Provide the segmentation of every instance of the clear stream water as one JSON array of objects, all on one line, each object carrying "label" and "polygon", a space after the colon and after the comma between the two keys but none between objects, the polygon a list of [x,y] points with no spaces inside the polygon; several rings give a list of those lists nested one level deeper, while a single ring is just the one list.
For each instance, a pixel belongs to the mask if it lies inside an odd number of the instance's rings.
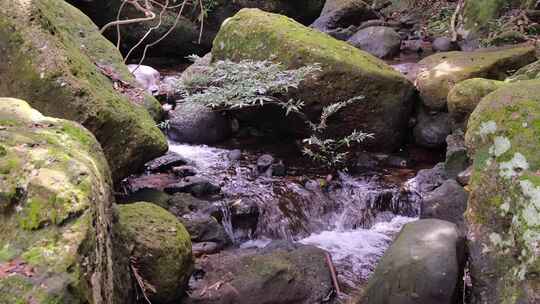
[{"label": "clear stream water", "polygon": [[[224,198],[215,204],[221,204],[223,216],[222,224],[231,238],[240,248],[263,247],[275,239],[284,239],[312,245],[322,248],[330,253],[337,270],[340,283],[345,290],[354,290],[356,286],[366,281],[381,257],[403,225],[416,219],[419,207],[419,196],[404,190],[403,184],[389,184],[377,175],[351,176],[343,173],[328,187],[322,190],[315,181],[307,186],[286,177],[270,177],[254,175],[254,168],[237,161],[230,161],[227,157],[229,150],[206,146],[181,144],[170,142],[170,151],[175,152],[190,160],[190,164],[198,169],[198,174],[221,186]],[[256,205],[258,209],[258,221],[255,229],[236,228],[230,205],[241,201]]]}]

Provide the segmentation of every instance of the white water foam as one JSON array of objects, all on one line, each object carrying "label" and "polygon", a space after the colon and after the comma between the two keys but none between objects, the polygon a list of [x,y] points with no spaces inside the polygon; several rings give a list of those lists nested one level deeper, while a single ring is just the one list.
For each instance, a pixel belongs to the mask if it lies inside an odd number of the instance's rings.
[{"label": "white water foam", "polygon": [[324,231],[320,233],[315,233],[299,241],[300,243],[312,245],[316,246],[329,252],[338,270],[340,281],[352,289],[358,282],[367,280],[381,257],[392,242],[394,237],[401,229],[405,224],[416,220],[416,218],[399,216],[395,216],[390,222],[383,222],[375,224],[371,229],[361,229],[342,231],[337,230],[331,231]]}]

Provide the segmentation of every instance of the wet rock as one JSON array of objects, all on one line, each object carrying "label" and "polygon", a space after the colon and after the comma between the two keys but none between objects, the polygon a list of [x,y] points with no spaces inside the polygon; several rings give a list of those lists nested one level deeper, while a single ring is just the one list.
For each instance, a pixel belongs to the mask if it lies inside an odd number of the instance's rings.
[{"label": "wet rock", "polygon": [[178,178],[173,174],[155,174],[136,176],[132,176],[122,181],[122,189],[128,193],[133,193],[138,191],[142,189],[154,189],[162,191],[165,188],[170,185],[178,182]]},{"label": "wet rock", "polygon": [[180,155],[174,152],[169,152],[163,156],[157,158],[145,164],[146,170],[153,173],[164,173],[170,171],[173,167],[185,165],[188,161]]},{"label": "wet rock", "polygon": [[538,177],[538,169],[540,165],[540,123],[540,80],[528,80],[510,84],[491,93],[483,98],[471,115],[465,137],[467,147],[473,159],[473,177],[468,186],[471,190],[466,214],[468,246],[470,257],[473,298],[480,303],[501,303],[508,300],[507,295],[514,295],[516,303],[538,303],[540,299],[540,276],[540,256],[538,252],[540,245],[540,204],[538,198],[540,194],[540,183]]},{"label": "wet rock", "polygon": [[[110,247],[115,238],[111,237],[113,192],[111,174],[101,147],[90,132],[75,122],[45,116],[32,108],[23,100],[0,97],[0,303],[60,303],[67,302],[75,304],[98,302],[114,304],[116,295],[126,299],[131,287],[118,284],[117,279],[130,273],[122,271],[112,270],[113,264],[112,259],[117,257]],[[86,284],[91,281],[93,289],[88,289]]]},{"label": "wet rock", "polygon": [[536,60],[534,48],[527,45],[508,49],[491,49],[473,52],[447,52],[434,54],[418,62],[424,67],[424,71],[419,74],[416,80],[417,87],[423,102],[426,107],[435,110],[442,110],[446,108],[448,93],[455,85],[461,81],[477,77],[499,80],[503,80],[509,76],[507,71],[518,69]]},{"label": "wet rock", "polygon": [[168,208],[169,211],[178,217],[181,217],[187,214],[194,213],[206,214],[210,214],[212,207],[212,203],[204,200],[199,199],[187,193],[176,193],[169,197],[168,203],[169,207]]},{"label": "wet rock", "polygon": [[433,51],[438,52],[445,52],[457,50],[457,44],[453,42],[450,38],[444,37],[437,37],[432,43],[432,47]]},{"label": "wet rock", "polygon": [[165,192],[171,194],[177,193],[179,192],[190,193],[196,197],[202,197],[211,195],[219,193],[222,189],[218,186],[213,184],[208,180],[202,177],[194,176],[188,176],[179,182],[172,184],[167,185],[164,189]]},{"label": "wet rock", "polygon": [[285,176],[287,173],[287,169],[285,165],[282,160],[280,160],[271,165],[272,175],[275,176]]},{"label": "wet rock", "polygon": [[140,86],[150,94],[155,95],[159,92],[160,82],[160,73],[155,69],[149,66],[143,65],[131,64],[127,66],[129,70],[134,76]]},{"label": "wet rock", "polygon": [[[37,1],[31,5],[15,5],[13,1],[0,1],[0,24],[0,52],[2,56],[0,63],[0,90],[2,96],[14,96],[28,99],[29,104],[46,115],[74,120],[82,124],[92,132],[100,143],[106,156],[116,183],[130,174],[142,170],[144,163],[167,152],[167,142],[161,131],[157,128],[154,119],[158,120],[163,115],[159,102],[138,88],[136,81],[123,62],[121,55],[111,43],[103,38],[95,24],[81,12],[64,1],[56,0]],[[112,85],[120,80],[128,84],[123,89],[124,95]],[[20,55],[22,49],[26,49],[25,56]]]},{"label": "wet rock", "polygon": [[464,232],[464,213],[467,207],[468,194],[460,184],[453,179],[449,179],[442,184],[442,185],[426,195],[422,200],[421,207],[420,218],[423,219],[431,218],[444,220],[456,224],[461,231]]},{"label": "wet rock", "polygon": [[[245,235],[240,235],[240,237],[245,237],[246,239],[255,232],[259,219],[260,212],[258,206],[255,202],[248,199],[240,199],[230,204],[230,213],[232,228],[236,231]],[[222,214],[223,218],[226,216]]]},{"label": "wet rock", "polygon": [[200,242],[198,243],[193,243],[192,246],[193,256],[198,257],[205,255],[218,253],[220,249],[220,244],[213,242]]},{"label": "wet rock", "polygon": [[432,191],[444,183],[448,179],[444,163],[440,163],[430,169],[425,169],[418,171],[416,177],[407,182],[406,186],[409,190],[419,192],[417,193],[424,194]]},{"label": "wet rock", "polygon": [[263,174],[267,172],[270,168],[274,161],[274,157],[268,154],[264,154],[257,159],[257,170],[259,174]]},{"label": "wet rock", "polygon": [[459,173],[456,179],[462,186],[466,186],[469,184],[473,169],[473,166],[469,166],[467,169],[462,172]]},{"label": "wet rock", "polygon": [[180,166],[178,167],[174,167],[173,166],[172,171],[176,176],[181,177],[195,176],[197,174],[197,170],[195,167],[191,166]]},{"label": "wet rock", "polygon": [[473,78],[461,82],[454,86],[450,91],[447,98],[448,107],[448,111],[450,115],[452,127],[456,129],[460,128],[466,130],[467,123],[470,115],[474,110],[482,98],[494,91],[506,85],[506,83],[502,81],[493,80],[481,78]]},{"label": "wet rock", "polygon": [[367,152],[361,152],[356,155],[355,163],[351,167],[352,173],[359,173],[368,171],[372,171],[378,169],[379,164],[379,160],[372,154]]},{"label": "wet rock", "polygon": [[141,277],[155,288],[156,293],[148,292],[149,300],[155,303],[171,303],[180,299],[186,289],[188,280],[193,268],[192,250],[190,237],[186,229],[174,216],[164,209],[151,203],[140,202],[132,204],[118,206],[118,221],[115,225],[115,233],[119,236],[131,259],[131,263]]},{"label": "wet rock", "polygon": [[[324,251],[313,246],[291,244],[287,246],[281,245],[268,250],[223,252],[217,255],[209,256],[199,266],[205,274],[200,280],[195,280],[192,285],[194,289],[186,303],[215,303],[260,304],[284,304],[291,303],[304,304],[321,303],[331,299],[333,286],[330,273],[326,261],[326,255]],[[224,283],[222,288],[206,289],[203,293],[204,287],[219,281]]]},{"label": "wet rock", "polygon": [[382,58],[391,58],[399,53],[401,45],[401,38],[394,29],[388,27],[374,26],[375,27],[370,27],[360,30],[347,41],[348,43],[377,57]]},{"label": "wet rock", "polygon": [[389,155],[388,157],[384,158],[384,164],[389,167],[398,168],[405,168],[410,166],[411,164],[411,160],[405,157],[397,155]]},{"label": "wet rock", "polygon": [[305,183],[304,187],[308,190],[313,191],[321,191],[321,184],[319,181],[315,180],[309,180]]},{"label": "wet rock", "polygon": [[[374,139],[365,142],[367,149],[383,151],[392,150],[400,146],[405,137],[406,128],[412,105],[413,86],[406,78],[380,60],[346,43],[332,38],[327,35],[305,27],[285,17],[252,9],[244,9],[224,24],[216,38],[212,52],[215,61],[227,59],[235,61],[244,59],[259,60],[267,60],[276,56],[275,60],[280,62],[288,69],[320,62],[322,70],[316,78],[306,79],[295,93],[295,98],[312,101],[304,109],[307,116],[314,121],[320,118],[320,109],[326,105],[358,96],[365,96],[366,102],[361,101],[348,106],[346,110],[339,112],[329,123],[327,131],[329,136],[342,137],[356,129],[375,134]],[[247,27],[251,29],[252,34],[244,35],[241,29]],[[304,54],[303,56],[284,56],[291,53]],[[245,46],[254,44],[261,47],[250,48]],[[264,37],[254,42],[255,37]],[[330,86],[327,79],[332,79]]]},{"label": "wet rock", "polygon": [[457,178],[458,174],[465,170],[469,165],[469,159],[467,153],[467,149],[465,145],[464,136],[462,131],[458,130],[453,133],[446,138],[447,147],[445,165],[445,169],[448,177],[453,179]]},{"label": "wet rock", "polygon": [[167,209],[169,206],[169,201],[172,197],[170,195],[160,190],[147,188],[143,188],[121,199],[119,203],[128,204],[142,201],[147,202],[153,203],[163,208]]},{"label": "wet rock", "polygon": [[194,103],[180,103],[171,114],[169,121],[169,125],[168,134],[171,140],[184,143],[201,144],[210,144],[219,142],[228,138],[232,133],[230,121],[221,113],[213,110],[203,105]]},{"label": "wet rock", "polygon": [[465,239],[461,237],[455,224],[441,220],[431,219],[425,219],[414,222],[405,225],[395,241],[386,252],[369,280],[362,300],[356,303],[382,304],[386,303],[399,304],[419,303],[426,304],[451,304],[460,302],[463,271],[465,260]]},{"label": "wet rock", "polygon": [[337,0],[330,0],[326,1],[320,17],[310,26],[322,32],[328,32],[340,28],[346,28],[352,25],[359,25],[361,22],[372,19],[377,19],[377,16],[373,10],[364,1],[358,0],[343,1]]},{"label": "wet rock", "polygon": [[346,41],[355,34],[358,30],[359,29],[355,26],[352,25],[346,28],[341,28],[329,30],[326,31],[327,34],[339,40]]},{"label": "wet rock", "polygon": [[444,148],[446,144],[446,138],[451,132],[450,120],[448,113],[436,113],[432,114],[425,111],[421,110],[417,118],[417,123],[413,130],[413,133],[416,144],[425,148],[438,149]]},{"label": "wet rock", "polygon": [[227,158],[232,161],[236,161],[241,159],[242,154],[241,150],[237,149],[236,149],[229,151],[227,154]]},{"label": "wet rock", "polygon": [[218,244],[218,248],[221,249],[225,246],[231,243],[230,239],[222,225],[213,217],[207,215],[197,214],[186,214],[179,219],[184,225],[189,233],[190,237],[193,242],[212,242]]}]

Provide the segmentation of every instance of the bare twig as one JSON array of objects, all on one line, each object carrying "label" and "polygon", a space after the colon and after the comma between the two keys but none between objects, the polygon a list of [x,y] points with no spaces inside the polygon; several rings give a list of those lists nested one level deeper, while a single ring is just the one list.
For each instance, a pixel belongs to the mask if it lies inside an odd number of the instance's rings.
[{"label": "bare twig", "polygon": [[327,263],[330,270],[331,275],[333,284],[336,291],[337,296],[338,296],[342,293],[341,292],[334,265],[330,256],[328,252],[325,252],[326,260]]},{"label": "bare twig", "polygon": [[[140,66],[144,60],[146,56],[147,50],[151,47],[162,41],[164,39],[174,30],[179,21],[184,9],[187,0],[184,0],[180,9],[177,15],[173,24],[166,33],[152,43],[145,45],[142,56],[138,63],[138,66]],[[126,60],[123,61],[126,62]]]},{"label": "bare twig", "polygon": [[145,17],[131,19],[123,20],[118,20],[112,21],[103,26],[99,33],[103,34],[109,27],[119,25],[124,25],[134,23],[149,21],[155,19],[156,15],[156,14],[149,9],[148,8],[144,8],[136,1],[138,0],[125,0],[130,4],[131,4],[140,11],[144,13]]},{"label": "bare twig", "polygon": [[130,267],[139,287],[140,287],[143,296],[147,302],[148,304],[152,304],[147,295],[147,291],[148,289],[154,293],[156,293],[156,289],[150,284],[147,282],[145,282],[141,275],[140,275],[136,266],[135,267],[136,261],[133,257],[131,258],[130,259]]},{"label": "bare twig", "polygon": [[[162,8],[159,15],[159,22],[154,26],[149,29],[138,42],[138,43],[133,46],[129,51],[125,57],[123,62],[127,62],[128,59],[134,50],[140,46],[146,38],[150,35],[152,31],[157,29],[161,26],[163,18],[163,15],[167,8],[170,0],[166,0],[166,3]],[[131,72],[133,73],[138,69],[140,65],[139,65]]]}]

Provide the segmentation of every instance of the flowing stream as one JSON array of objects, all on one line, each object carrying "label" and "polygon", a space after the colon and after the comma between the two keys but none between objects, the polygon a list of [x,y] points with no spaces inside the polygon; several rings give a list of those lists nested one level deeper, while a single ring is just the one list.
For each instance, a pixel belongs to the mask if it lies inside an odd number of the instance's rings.
[{"label": "flowing stream", "polygon": [[406,181],[399,183],[388,183],[378,174],[353,176],[342,173],[332,181],[325,184],[322,180],[311,179],[300,181],[289,176],[281,177],[271,177],[255,174],[256,168],[243,160],[231,161],[228,157],[230,150],[206,146],[180,144],[171,142],[170,151],[178,153],[190,161],[190,164],[198,169],[198,175],[221,187],[224,196],[214,203],[221,207],[222,224],[232,240],[239,248],[263,247],[273,240],[282,239],[313,245],[326,250],[330,253],[337,269],[340,284],[347,290],[353,290],[361,283],[365,283],[379,260],[403,225],[416,219],[419,211],[419,197],[415,194],[405,190],[403,185]]}]

